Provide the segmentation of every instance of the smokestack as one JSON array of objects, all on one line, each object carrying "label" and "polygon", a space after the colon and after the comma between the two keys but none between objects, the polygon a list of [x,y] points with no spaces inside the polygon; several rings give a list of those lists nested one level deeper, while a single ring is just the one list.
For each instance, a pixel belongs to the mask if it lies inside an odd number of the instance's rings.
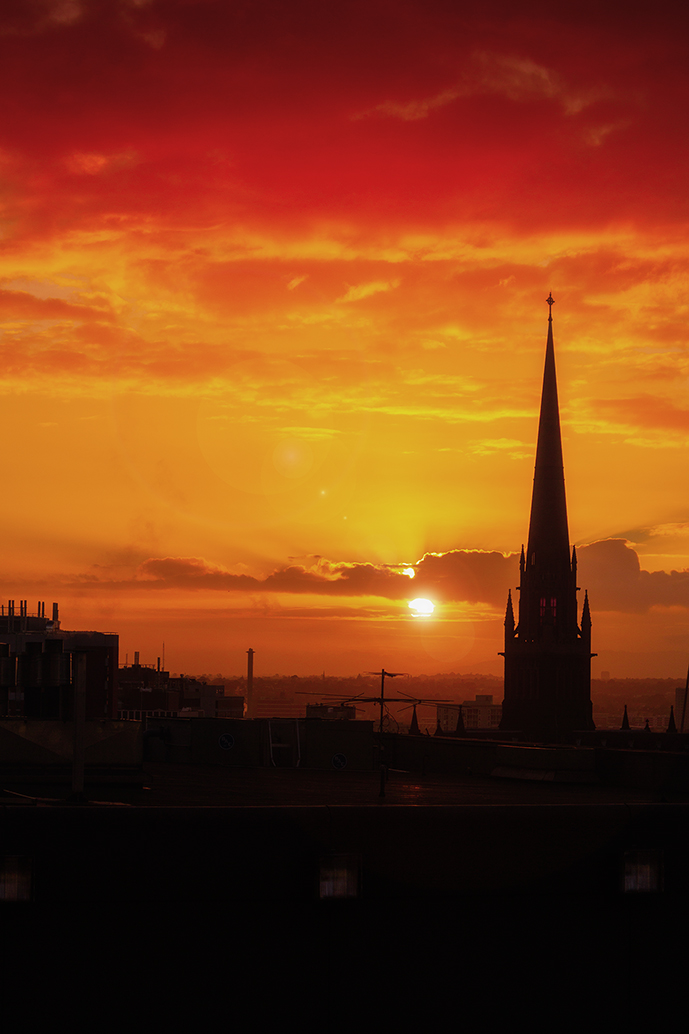
[{"label": "smokestack", "polygon": [[160,672],[161,668],[161,660],[159,656],[157,659],[157,671]]},{"label": "smokestack", "polygon": [[134,656],[134,665],[138,667],[140,662],[139,659],[140,656],[139,651],[135,651]]},{"label": "smokestack", "polygon": [[58,604],[54,602],[52,605],[52,620],[54,624],[59,625],[59,621]]},{"label": "smokestack", "polygon": [[247,652],[248,657],[247,670],[247,718],[254,718],[253,684],[253,661],[254,651],[251,647]]}]

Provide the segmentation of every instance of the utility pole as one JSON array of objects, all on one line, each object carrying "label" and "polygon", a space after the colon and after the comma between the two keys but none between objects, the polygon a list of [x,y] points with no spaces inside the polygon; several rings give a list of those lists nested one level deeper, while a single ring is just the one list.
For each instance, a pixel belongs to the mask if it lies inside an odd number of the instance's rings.
[{"label": "utility pole", "polygon": [[380,753],[380,788],[379,797],[385,797],[385,783],[387,776],[387,767],[384,762],[384,746],[382,741],[384,710],[384,699],[385,677],[396,677],[407,673],[397,673],[387,672],[383,668],[381,671],[381,691],[379,700],[380,704],[380,709],[379,732],[381,738],[379,747]]}]

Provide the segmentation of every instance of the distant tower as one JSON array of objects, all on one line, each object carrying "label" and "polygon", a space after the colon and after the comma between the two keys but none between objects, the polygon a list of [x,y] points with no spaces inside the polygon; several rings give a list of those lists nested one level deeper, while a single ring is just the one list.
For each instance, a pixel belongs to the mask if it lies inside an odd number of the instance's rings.
[{"label": "distant tower", "polygon": [[584,599],[580,626],[577,622],[576,549],[570,554],[552,326],[552,298],[551,294],[547,300],[550,310],[527,552],[521,551],[518,622],[515,626],[511,594],[508,598],[505,622],[505,675],[501,730],[520,730],[527,739],[543,742],[564,742],[571,740],[574,730],[594,730],[590,689],[591,625],[588,596]]},{"label": "distant tower", "polygon": [[253,685],[253,659],[255,651],[251,648],[247,652],[248,657],[247,666],[247,687],[246,718],[254,718],[255,707]]}]

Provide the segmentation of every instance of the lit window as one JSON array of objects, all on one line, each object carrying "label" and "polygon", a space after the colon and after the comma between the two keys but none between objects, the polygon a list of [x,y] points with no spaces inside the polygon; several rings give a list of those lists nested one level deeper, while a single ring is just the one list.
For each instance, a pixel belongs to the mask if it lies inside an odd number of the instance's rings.
[{"label": "lit window", "polygon": [[660,851],[654,850],[631,850],[624,853],[623,887],[624,893],[649,892],[657,892],[662,890],[662,855]]},{"label": "lit window", "polygon": [[319,897],[323,899],[350,899],[360,897],[360,860],[358,855],[335,855],[321,860],[320,868]]},{"label": "lit window", "polygon": [[19,901],[31,901],[31,859],[21,856],[5,856],[0,859],[0,902]]}]

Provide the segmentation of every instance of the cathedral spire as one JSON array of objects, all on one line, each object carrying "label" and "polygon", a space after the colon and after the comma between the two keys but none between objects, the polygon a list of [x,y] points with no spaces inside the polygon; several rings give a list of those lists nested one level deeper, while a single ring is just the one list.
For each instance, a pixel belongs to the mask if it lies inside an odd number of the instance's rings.
[{"label": "cathedral spire", "polygon": [[526,560],[528,565],[552,571],[570,569],[569,541],[556,375],[553,336],[552,307],[554,301],[551,293],[547,300],[549,307],[548,330],[536,456],[531,512]]},{"label": "cathedral spire", "polygon": [[552,317],[553,298],[550,294],[547,300],[550,309],[527,551],[522,550],[519,566],[520,578],[517,623],[510,592],[505,615],[505,676],[503,709],[500,729],[520,732],[527,739],[543,742],[559,742],[571,740],[577,730],[594,729],[590,692],[591,620],[588,596],[584,597],[580,626],[578,622],[576,549],[570,552],[554,352]]}]

